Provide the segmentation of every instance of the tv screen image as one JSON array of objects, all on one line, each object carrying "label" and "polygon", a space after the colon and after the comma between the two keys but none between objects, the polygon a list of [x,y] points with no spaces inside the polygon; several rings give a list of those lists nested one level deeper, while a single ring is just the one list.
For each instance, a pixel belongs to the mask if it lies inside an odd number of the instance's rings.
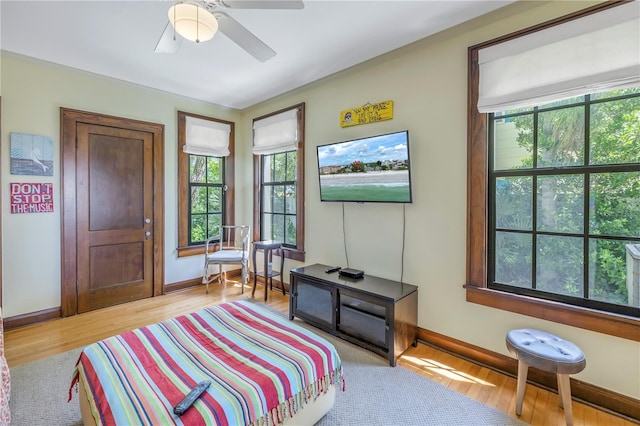
[{"label": "tv screen image", "polygon": [[410,171],[409,146],[409,135],[407,130],[317,146],[317,153],[321,201],[350,202],[362,202],[412,203]]}]

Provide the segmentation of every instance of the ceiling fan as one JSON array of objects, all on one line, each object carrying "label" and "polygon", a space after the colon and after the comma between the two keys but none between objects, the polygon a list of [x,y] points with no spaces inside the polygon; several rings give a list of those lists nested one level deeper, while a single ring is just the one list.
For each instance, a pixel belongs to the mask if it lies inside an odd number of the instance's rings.
[{"label": "ceiling fan", "polygon": [[155,49],[155,53],[176,53],[185,38],[197,42],[209,40],[218,30],[258,60],[264,62],[276,55],[274,51],[245,27],[230,16],[222,11],[222,9],[300,9],[305,8],[302,0],[187,0],[175,2],[168,13],[169,19]]}]

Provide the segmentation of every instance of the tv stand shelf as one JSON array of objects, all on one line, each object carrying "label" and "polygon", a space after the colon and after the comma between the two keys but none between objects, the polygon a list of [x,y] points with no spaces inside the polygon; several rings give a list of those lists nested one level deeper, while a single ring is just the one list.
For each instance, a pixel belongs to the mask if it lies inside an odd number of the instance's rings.
[{"label": "tv stand shelf", "polygon": [[390,365],[395,366],[397,358],[411,345],[417,345],[417,312],[418,290],[416,286],[366,275],[356,279],[340,276],[338,272],[326,273],[327,265],[315,264],[290,270],[290,321],[297,317],[336,336],[352,342],[388,358]]}]

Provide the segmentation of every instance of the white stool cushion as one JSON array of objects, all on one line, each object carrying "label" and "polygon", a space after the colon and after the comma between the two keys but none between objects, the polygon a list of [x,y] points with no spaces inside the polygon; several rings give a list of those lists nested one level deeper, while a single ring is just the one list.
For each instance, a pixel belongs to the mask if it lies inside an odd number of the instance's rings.
[{"label": "white stool cushion", "polygon": [[580,348],[571,342],[562,339],[552,334],[538,330],[532,329],[518,329],[507,332],[506,343],[509,350],[517,359],[529,365],[545,371],[560,374],[573,374],[582,371],[586,365],[586,359],[584,354]]},{"label": "white stool cushion", "polygon": [[[215,261],[230,262],[234,261],[239,262],[243,259],[243,254],[242,250],[220,250],[207,255],[207,259],[211,261]],[[244,252],[244,259],[248,259],[248,252]]]}]

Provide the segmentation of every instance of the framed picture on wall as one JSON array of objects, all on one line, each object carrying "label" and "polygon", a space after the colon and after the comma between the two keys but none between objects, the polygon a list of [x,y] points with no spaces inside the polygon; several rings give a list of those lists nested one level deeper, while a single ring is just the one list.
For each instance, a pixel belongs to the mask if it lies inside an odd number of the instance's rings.
[{"label": "framed picture on wall", "polygon": [[53,141],[51,137],[31,134],[11,132],[10,137],[10,174],[20,175],[53,176]]}]

